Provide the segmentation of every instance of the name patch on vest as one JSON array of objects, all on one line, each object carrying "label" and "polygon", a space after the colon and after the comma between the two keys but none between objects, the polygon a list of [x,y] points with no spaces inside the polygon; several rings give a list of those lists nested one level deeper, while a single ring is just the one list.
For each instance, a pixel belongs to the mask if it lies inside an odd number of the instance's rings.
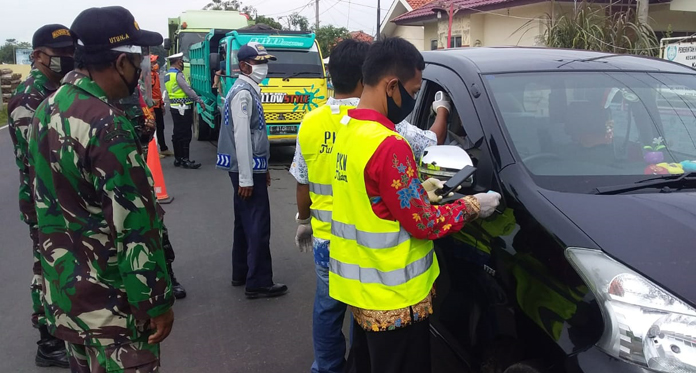
[{"label": "name patch on vest", "polygon": [[335,144],[335,139],[336,135],[335,132],[328,131],[324,131],[324,141],[320,149],[319,154],[331,154],[332,152],[334,142]]},{"label": "name patch on vest", "polygon": [[338,181],[348,182],[347,173],[347,155],[341,153],[337,153],[336,164],[336,170],[335,179]]}]

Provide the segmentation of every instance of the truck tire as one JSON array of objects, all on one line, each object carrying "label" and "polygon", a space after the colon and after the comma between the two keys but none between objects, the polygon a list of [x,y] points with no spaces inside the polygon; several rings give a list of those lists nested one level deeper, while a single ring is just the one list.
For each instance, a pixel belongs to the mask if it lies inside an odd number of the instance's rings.
[{"label": "truck tire", "polygon": [[212,140],[212,135],[213,129],[211,129],[209,125],[204,121],[200,114],[195,113],[194,117],[193,130],[193,134],[195,138],[199,141],[208,141]]}]

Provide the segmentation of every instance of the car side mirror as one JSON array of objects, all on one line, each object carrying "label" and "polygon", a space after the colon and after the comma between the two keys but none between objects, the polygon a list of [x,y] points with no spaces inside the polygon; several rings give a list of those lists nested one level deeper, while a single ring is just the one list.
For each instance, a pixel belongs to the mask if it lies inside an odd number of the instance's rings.
[{"label": "car side mirror", "polygon": [[169,38],[165,38],[163,44],[164,49],[166,50],[170,50],[171,48],[171,40]]},{"label": "car side mirror", "polygon": [[210,53],[209,58],[209,65],[211,69],[211,70],[215,70],[219,69],[220,65],[220,54],[218,53]]},{"label": "car side mirror", "polygon": [[[466,151],[458,146],[448,145],[442,145],[438,146],[431,146],[425,149],[419,163],[419,174],[422,181],[432,177],[444,181],[449,179],[466,166],[473,166],[472,160]],[[463,189],[470,188],[474,185],[474,174],[461,185]]]}]

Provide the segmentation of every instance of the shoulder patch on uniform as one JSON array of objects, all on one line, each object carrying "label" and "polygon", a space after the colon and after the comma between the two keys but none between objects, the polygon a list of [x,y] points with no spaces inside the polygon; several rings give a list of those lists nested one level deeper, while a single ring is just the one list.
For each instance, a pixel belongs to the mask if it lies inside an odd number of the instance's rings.
[{"label": "shoulder patch on uniform", "polygon": [[245,103],[242,103],[241,108],[243,114],[247,115],[248,113],[248,105],[245,101]]}]

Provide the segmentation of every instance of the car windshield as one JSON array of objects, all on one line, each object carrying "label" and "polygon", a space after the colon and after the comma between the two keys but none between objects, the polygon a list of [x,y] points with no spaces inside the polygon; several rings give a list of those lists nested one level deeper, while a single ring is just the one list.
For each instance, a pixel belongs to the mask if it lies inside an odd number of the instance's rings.
[{"label": "car windshield", "polygon": [[487,75],[486,80],[493,97],[500,121],[504,124],[511,147],[539,185],[548,189],[578,192],[588,192],[597,187],[630,183],[646,179],[656,174],[679,174],[692,171],[696,165],[696,75],[643,72],[536,72],[526,73]]},{"label": "car windshield", "polygon": [[184,56],[184,59],[187,63],[189,60],[189,49],[193,44],[201,42],[205,40],[207,33],[201,32],[183,32],[179,34],[179,40],[180,52],[183,52]]},{"label": "car windshield", "polygon": [[[308,50],[280,49],[268,49],[268,52],[277,58],[277,61],[269,61],[269,68],[268,77],[271,78],[275,77],[322,78],[323,74],[322,63],[316,43],[313,47]],[[233,76],[237,76],[239,72],[238,64],[236,56],[238,50],[234,50],[232,53]]]}]

